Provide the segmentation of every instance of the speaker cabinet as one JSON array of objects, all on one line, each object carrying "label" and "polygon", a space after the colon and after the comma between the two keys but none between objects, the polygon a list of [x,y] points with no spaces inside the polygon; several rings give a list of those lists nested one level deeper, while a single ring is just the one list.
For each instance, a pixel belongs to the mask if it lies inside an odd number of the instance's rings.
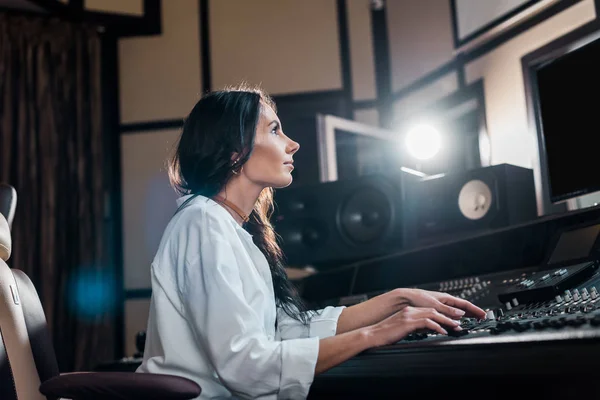
[{"label": "speaker cabinet", "polygon": [[366,258],[384,254],[402,247],[404,234],[403,213],[405,186],[418,179],[407,173],[402,172],[397,174],[364,176],[356,179],[323,183],[279,190],[275,194],[276,210],[273,216],[273,223],[286,259],[286,264],[292,266],[312,265],[321,270]]},{"label": "speaker cabinet", "polygon": [[537,215],[533,170],[506,164],[498,165],[461,172],[429,177],[421,180],[412,188],[407,198],[407,214],[411,217],[406,220],[408,233],[406,240],[412,245],[425,244],[445,238],[450,238],[457,234],[504,227],[535,219]]}]

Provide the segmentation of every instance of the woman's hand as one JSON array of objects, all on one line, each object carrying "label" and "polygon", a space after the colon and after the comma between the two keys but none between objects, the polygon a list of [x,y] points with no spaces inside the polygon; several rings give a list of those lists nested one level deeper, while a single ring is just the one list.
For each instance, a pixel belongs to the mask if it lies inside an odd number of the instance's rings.
[{"label": "woman's hand", "polygon": [[487,315],[482,309],[465,300],[443,293],[414,289],[395,289],[361,303],[345,308],[342,312],[338,320],[336,335],[321,339],[319,346],[319,355],[314,373],[319,374],[369,348],[392,344],[397,342],[413,332],[423,329],[427,329],[446,335],[449,329],[460,330],[459,318],[464,315],[484,319]]},{"label": "woman's hand", "polygon": [[396,343],[397,342],[412,332],[423,329],[429,329],[444,335],[448,334],[446,328],[456,329],[460,330],[459,322],[449,318],[436,310],[432,308],[422,308],[407,306],[398,312],[378,323],[370,327],[369,332],[372,338],[371,345],[375,347]]},{"label": "woman's hand", "polygon": [[468,317],[472,317],[480,319],[485,319],[486,315],[485,311],[466,300],[455,297],[445,293],[416,289],[401,288],[395,290],[397,294],[400,298],[404,299],[407,304],[416,307],[432,308],[449,317],[455,319],[459,319],[464,316]]}]

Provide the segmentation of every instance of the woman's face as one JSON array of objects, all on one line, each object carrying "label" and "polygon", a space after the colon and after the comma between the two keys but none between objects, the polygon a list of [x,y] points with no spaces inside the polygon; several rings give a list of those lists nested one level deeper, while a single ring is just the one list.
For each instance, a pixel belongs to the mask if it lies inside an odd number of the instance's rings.
[{"label": "woman's face", "polygon": [[290,185],[293,179],[291,173],[293,169],[293,155],[297,152],[300,147],[298,143],[292,140],[283,133],[281,123],[275,112],[269,105],[261,103],[261,111],[257,127],[254,149],[249,159],[244,165],[241,173],[252,182],[262,187],[266,187],[281,188]]}]

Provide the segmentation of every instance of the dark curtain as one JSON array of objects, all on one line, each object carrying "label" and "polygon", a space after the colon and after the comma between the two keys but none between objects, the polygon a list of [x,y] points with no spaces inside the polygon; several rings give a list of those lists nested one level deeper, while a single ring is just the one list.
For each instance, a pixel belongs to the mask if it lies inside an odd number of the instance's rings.
[{"label": "dark curtain", "polygon": [[53,19],[0,13],[0,180],[14,186],[18,193],[18,203],[13,228],[13,254],[10,265],[27,273],[36,287],[44,308],[62,372],[87,369],[114,357],[114,311],[115,285],[112,267],[107,265],[103,223],[104,191],[100,70],[100,38],[95,27]]}]

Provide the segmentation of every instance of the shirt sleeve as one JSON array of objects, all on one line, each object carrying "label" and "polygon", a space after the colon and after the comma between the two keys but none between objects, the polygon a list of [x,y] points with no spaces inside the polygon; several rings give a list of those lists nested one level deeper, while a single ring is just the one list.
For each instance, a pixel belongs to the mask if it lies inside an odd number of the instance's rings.
[{"label": "shirt sleeve", "polygon": [[313,312],[309,320],[309,324],[307,325],[287,315],[282,308],[278,308],[277,313],[277,328],[276,339],[287,340],[301,338],[324,338],[336,335],[338,320],[345,306],[336,307],[330,306],[323,309]]},{"label": "shirt sleeve", "polygon": [[313,380],[319,347],[318,338],[308,338],[285,341],[269,340],[264,331],[263,322],[257,313],[245,300],[238,265],[231,245],[224,238],[204,237],[201,243],[200,254],[195,262],[186,263],[184,274],[185,278],[182,293],[183,308],[196,336],[222,383],[235,395],[242,398],[259,398],[265,396],[274,396],[287,399],[306,399]]}]

